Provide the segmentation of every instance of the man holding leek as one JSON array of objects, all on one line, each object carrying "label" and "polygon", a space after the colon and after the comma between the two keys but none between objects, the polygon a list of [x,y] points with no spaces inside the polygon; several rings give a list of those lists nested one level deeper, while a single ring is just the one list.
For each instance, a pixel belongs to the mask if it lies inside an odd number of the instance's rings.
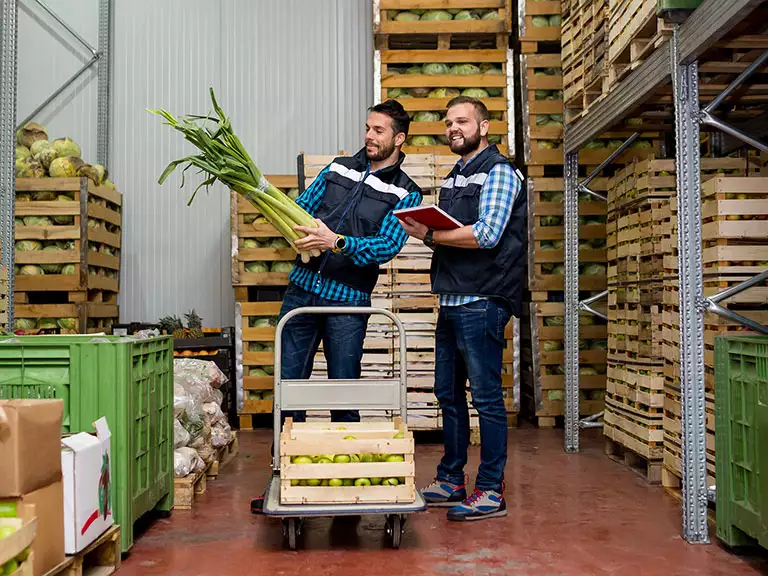
[{"label": "man holding leek", "polygon": [[[323,170],[296,202],[315,218],[316,227],[296,226],[296,231],[307,235],[293,242],[298,251],[321,255],[310,258],[297,257],[283,301],[280,317],[297,308],[312,306],[347,307],[367,307],[371,305],[371,294],[378,280],[380,264],[390,261],[402,248],[408,237],[392,211],[421,204],[421,189],[400,168],[405,157],[401,148],[408,134],[410,119],[401,104],[392,99],[370,108],[366,124],[365,147],[352,157],[339,157]],[[332,379],[360,379],[363,348],[368,319],[366,315],[307,315],[298,315],[287,323],[282,335],[281,373],[282,379],[308,379],[311,375],[314,357],[322,340],[327,364],[328,377]],[[358,411],[332,411],[331,420],[337,422],[359,422]],[[305,421],[305,412],[282,412],[283,417],[293,416],[294,421]],[[263,507],[263,496],[251,502],[251,510],[258,513]]]},{"label": "man holding leek", "polygon": [[[408,234],[421,240],[433,250],[431,273],[432,292],[439,294],[440,307],[436,332],[435,392],[442,410],[444,434],[444,455],[438,467],[435,481],[423,490],[424,499],[433,506],[450,506],[447,519],[461,521],[482,519],[506,515],[506,504],[502,495],[504,472],[507,456],[507,425],[501,374],[505,327],[512,315],[519,316],[522,309],[522,292],[525,275],[526,195],[521,191],[522,177],[510,161],[488,142],[489,114],[482,101],[461,95],[448,103],[445,123],[450,149],[461,157],[441,186],[439,206],[463,225],[453,230],[432,230],[409,218],[402,224]],[[465,387],[468,379],[472,396],[472,402],[479,415],[481,439],[481,461],[473,493],[467,496],[464,478],[469,439],[469,417]]]}]

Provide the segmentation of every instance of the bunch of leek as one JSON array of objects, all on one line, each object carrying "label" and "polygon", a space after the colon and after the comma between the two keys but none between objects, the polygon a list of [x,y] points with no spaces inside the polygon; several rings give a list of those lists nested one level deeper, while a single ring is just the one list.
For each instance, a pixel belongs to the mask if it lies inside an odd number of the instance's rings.
[{"label": "bunch of leek", "polygon": [[[217,117],[192,115],[178,119],[166,110],[146,110],[167,119],[166,123],[183,134],[186,139],[200,150],[200,154],[191,155],[171,162],[157,181],[162,184],[179,165],[186,164],[185,171],[193,166],[199,169],[197,173],[205,173],[208,177],[195,189],[189,201],[190,205],[198,190],[203,187],[208,188],[218,180],[250,201],[291,245],[305,234],[295,231],[294,226],[318,227],[313,218],[289,197],[270,183],[255,165],[232,128],[230,121],[217,103],[212,87],[210,91],[213,108]],[[311,256],[319,256],[321,251],[301,252],[302,261],[308,262]],[[182,188],[185,181],[182,176]]]}]

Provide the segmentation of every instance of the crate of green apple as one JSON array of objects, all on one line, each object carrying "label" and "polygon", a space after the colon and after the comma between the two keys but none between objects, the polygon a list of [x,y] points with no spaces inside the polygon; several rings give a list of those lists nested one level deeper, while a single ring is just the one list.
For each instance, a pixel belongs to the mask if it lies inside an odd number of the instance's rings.
[{"label": "crate of green apple", "polygon": [[289,417],[286,421],[280,440],[281,463],[280,467],[281,483],[280,500],[282,504],[377,504],[414,502],[415,497],[414,436],[399,418],[389,422],[332,423],[314,422],[295,423]]},{"label": "crate of green apple", "polygon": [[36,534],[37,520],[34,515],[34,505],[24,505],[20,511],[15,501],[0,502],[0,574],[5,575],[23,576],[32,574],[31,565],[27,560],[30,555],[30,549]]}]

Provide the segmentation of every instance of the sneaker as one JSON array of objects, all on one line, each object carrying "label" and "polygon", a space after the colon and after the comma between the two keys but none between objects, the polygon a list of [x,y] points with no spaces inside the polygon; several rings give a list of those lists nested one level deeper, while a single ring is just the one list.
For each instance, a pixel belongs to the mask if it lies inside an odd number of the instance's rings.
[{"label": "sneaker", "polygon": [[507,514],[506,503],[500,492],[475,489],[473,493],[460,504],[450,509],[447,514],[447,519],[454,521],[467,521],[506,516]]},{"label": "sneaker", "polygon": [[264,494],[252,500],[250,504],[250,510],[252,514],[262,514],[264,505]]},{"label": "sneaker", "polygon": [[437,479],[422,490],[422,494],[428,506],[454,506],[466,499],[466,488],[464,484],[459,485]]}]

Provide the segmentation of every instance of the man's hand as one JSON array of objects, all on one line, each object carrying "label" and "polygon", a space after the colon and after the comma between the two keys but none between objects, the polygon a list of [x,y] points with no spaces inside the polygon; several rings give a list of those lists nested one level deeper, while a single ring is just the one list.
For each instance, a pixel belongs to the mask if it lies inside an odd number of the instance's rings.
[{"label": "man's hand", "polygon": [[408,235],[423,241],[428,231],[429,230],[427,226],[416,221],[411,218],[406,218],[405,221],[400,221],[401,225]]},{"label": "man's hand", "polygon": [[295,226],[294,230],[308,235],[295,241],[294,244],[298,250],[303,252],[313,250],[329,250],[333,249],[338,235],[329,229],[325,223],[318,219],[314,219],[318,225],[317,229],[303,226]]}]

